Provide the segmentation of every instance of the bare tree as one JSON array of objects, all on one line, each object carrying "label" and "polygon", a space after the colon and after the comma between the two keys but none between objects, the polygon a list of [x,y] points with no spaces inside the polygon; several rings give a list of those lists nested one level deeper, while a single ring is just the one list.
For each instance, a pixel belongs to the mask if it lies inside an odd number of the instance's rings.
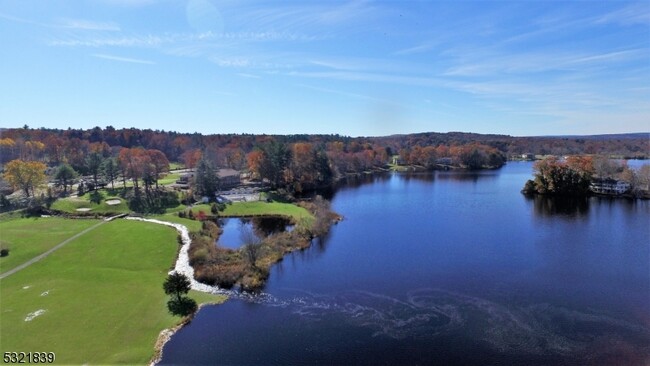
[{"label": "bare tree", "polygon": [[251,226],[242,224],[240,228],[240,237],[243,244],[243,253],[250,266],[256,268],[256,262],[259,257],[261,250],[262,241],[254,232]]}]

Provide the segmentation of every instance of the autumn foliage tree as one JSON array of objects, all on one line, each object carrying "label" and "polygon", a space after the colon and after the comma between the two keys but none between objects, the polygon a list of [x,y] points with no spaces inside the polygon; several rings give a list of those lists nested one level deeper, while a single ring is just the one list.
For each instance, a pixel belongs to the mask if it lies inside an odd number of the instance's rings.
[{"label": "autumn foliage tree", "polygon": [[567,161],[562,161],[554,156],[540,161],[534,164],[534,180],[529,180],[524,187],[524,193],[536,193],[552,195],[584,195],[588,194],[591,180],[591,168],[587,161],[578,159]]},{"label": "autumn foliage tree", "polygon": [[21,189],[28,198],[30,195],[30,190],[33,196],[35,188],[36,188],[45,183],[46,179],[45,171],[47,167],[44,163],[35,161],[25,161],[17,159],[9,162],[5,165],[4,179],[8,181],[15,189]]}]

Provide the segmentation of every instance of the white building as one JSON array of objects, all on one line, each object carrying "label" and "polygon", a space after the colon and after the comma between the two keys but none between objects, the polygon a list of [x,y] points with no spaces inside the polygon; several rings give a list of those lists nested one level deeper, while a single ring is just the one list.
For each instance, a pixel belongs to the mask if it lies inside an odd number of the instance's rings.
[{"label": "white building", "polygon": [[615,195],[619,195],[624,193],[630,189],[630,184],[626,182],[608,178],[606,179],[594,179],[590,186],[590,190],[595,193],[604,194]]}]

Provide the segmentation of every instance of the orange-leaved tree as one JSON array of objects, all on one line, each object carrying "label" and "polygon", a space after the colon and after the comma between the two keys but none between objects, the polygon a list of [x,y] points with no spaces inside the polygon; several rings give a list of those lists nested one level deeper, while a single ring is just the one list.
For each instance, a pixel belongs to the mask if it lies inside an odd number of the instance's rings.
[{"label": "orange-leaved tree", "polygon": [[35,188],[45,183],[46,179],[45,171],[47,166],[44,163],[35,161],[25,161],[17,159],[9,162],[5,165],[5,169],[4,178],[16,189],[22,189],[26,196],[30,197],[30,189],[33,196]]}]

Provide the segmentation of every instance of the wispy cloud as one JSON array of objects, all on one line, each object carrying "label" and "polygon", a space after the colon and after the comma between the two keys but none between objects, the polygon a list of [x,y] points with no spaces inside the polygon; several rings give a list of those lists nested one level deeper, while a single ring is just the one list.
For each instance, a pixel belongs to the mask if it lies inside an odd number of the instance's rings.
[{"label": "wispy cloud", "polygon": [[261,76],[245,73],[237,73],[237,75],[244,78],[255,79],[260,79],[261,77]]},{"label": "wispy cloud", "polygon": [[251,59],[243,58],[229,58],[213,57],[209,60],[222,67],[229,67],[242,68],[247,67],[252,65]]},{"label": "wispy cloud", "polygon": [[177,47],[189,46],[196,47],[204,47],[214,45],[209,42],[222,42],[217,44],[223,46],[229,45],[234,46],[241,46],[241,42],[273,42],[310,41],[318,39],[318,37],[282,32],[266,31],[268,32],[240,32],[218,33],[209,32],[193,33],[173,33],[153,34],[122,36],[96,36],[98,35],[73,36],[67,35],[58,39],[48,42],[52,46],[83,47],[101,47],[105,46],[124,47],[151,47],[165,45],[169,45]]},{"label": "wispy cloud", "polygon": [[113,5],[129,7],[139,7],[144,6],[151,5],[155,3],[155,0],[100,0],[100,1],[109,5]]},{"label": "wispy cloud", "polygon": [[80,47],[92,47],[96,48],[101,47],[155,47],[171,42],[170,38],[163,36],[147,35],[145,36],[138,36],[106,37],[85,37],[80,39],[79,37],[68,37],[67,39],[50,41],[48,44],[51,46]]},{"label": "wispy cloud", "polygon": [[640,3],[632,4],[621,9],[616,10],[599,17],[595,21],[595,23],[616,23],[626,25],[641,24],[650,25],[650,7],[646,1]]},{"label": "wispy cloud", "polygon": [[101,31],[120,31],[121,29],[117,23],[113,22],[108,22],[96,21],[81,19],[61,19],[55,22],[41,22],[14,16],[6,14],[0,13],[0,19],[4,19],[15,22],[29,24],[49,28],[58,28],[78,30]]},{"label": "wispy cloud", "polygon": [[420,45],[411,47],[398,50],[393,53],[395,55],[407,55],[419,53],[426,52],[432,49],[434,45],[430,44],[422,44]]},{"label": "wispy cloud", "polygon": [[349,92],[345,91],[319,87],[303,84],[296,84],[297,86],[321,92],[343,96],[358,99],[376,101],[384,103],[394,103],[391,101],[362,94]]},{"label": "wispy cloud", "polygon": [[121,30],[119,25],[113,22],[101,22],[85,20],[77,19],[62,19],[58,25],[59,26],[65,28],[80,30],[105,31],[119,31]]},{"label": "wispy cloud", "polygon": [[107,59],[107,60],[123,62],[131,63],[144,64],[150,64],[148,65],[155,64],[155,63],[151,61],[138,59],[122,57],[118,56],[103,54],[94,54],[91,56],[98,58]]}]

